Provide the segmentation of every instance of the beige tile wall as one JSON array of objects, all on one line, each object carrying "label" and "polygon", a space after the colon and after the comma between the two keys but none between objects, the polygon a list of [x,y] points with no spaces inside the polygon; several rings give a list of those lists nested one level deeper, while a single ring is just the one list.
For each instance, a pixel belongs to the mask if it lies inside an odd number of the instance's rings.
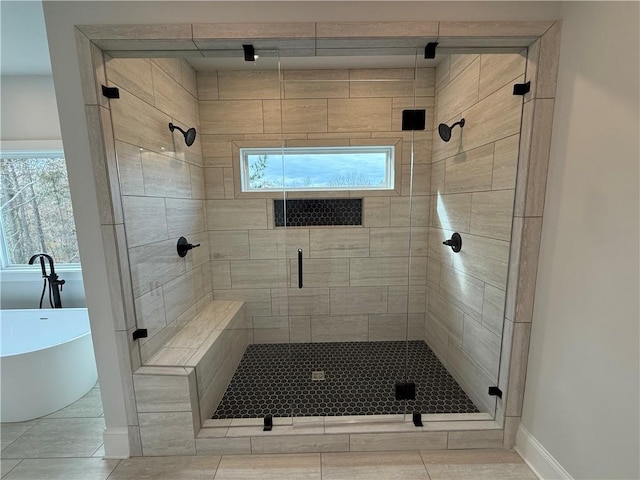
[{"label": "beige tile wall", "polygon": [[[405,338],[407,312],[411,314],[411,338],[424,339],[424,332],[430,175],[435,86],[435,69],[420,69],[415,82],[413,69],[378,69],[374,70],[319,70],[278,72],[266,70],[249,72],[226,71],[199,73],[197,77],[201,123],[208,235],[211,257],[216,267],[214,275],[214,299],[245,299],[253,324],[255,342],[302,342],[384,340]],[[288,228],[286,232],[273,228],[273,198],[282,196],[239,192],[238,153],[240,147],[277,146],[284,144],[288,146],[396,145],[396,190],[388,192],[335,192],[334,197],[364,197],[364,225],[359,227]],[[401,131],[401,110],[414,107],[414,82],[417,108],[427,109],[427,131],[415,132],[413,202],[409,202],[411,148],[411,132]],[[297,289],[297,248],[304,250],[304,289]],[[317,193],[291,194],[288,198],[317,196]],[[411,206],[413,234],[409,236]],[[410,240],[412,260],[409,267],[409,244]]]},{"label": "beige tile wall", "polygon": [[[450,142],[444,143],[435,133],[431,171],[431,217],[428,250],[426,340],[457,380],[480,408],[493,413],[496,398],[487,396],[487,386],[498,384],[498,380],[515,189],[522,106],[522,97],[512,95],[512,85],[525,79],[526,51],[521,54],[450,55],[442,60],[436,69],[437,81],[435,103],[437,122],[452,123],[464,117],[466,122],[464,129],[455,128]],[[462,235],[462,251],[456,254],[442,244],[455,230]]]},{"label": "beige tile wall", "polygon": [[[437,69],[421,69],[416,86],[416,108],[427,108],[428,131],[414,133],[414,197],[409,205],[411,135],[401,131],[401,111],[413,107],[413,70],[284,71],[280,79],[276,71],[198,73],[181,60],[107,59],[107,81],[121,89],[121,100],[113,103],[112,114],[138,328],[149,328],[150,336],[140,342],[143,363],[211,298],[245,300],[257,342],[390,340],[403,338],[409,313],[411,338],[425,338],[481,408],[492,410],[493,400],[486,395],[486,383],[497,384],[519,139],[521,98],[511,95],[511,86],[524,75],[523,55],[454,55],[442,61]],[[290,146],[396,144],[398,189],[388,192],[339,192],[335,196],[364,197],[363,227],[290,228],[286,232],[273,228],[272,195],[248,194],[239,191],[238,154],[240,146],[271,146],[283,143]],[[449,144],[433,139],[432,130],[441,121],[451,123],[463,115],[468,123],[463,131],[456,130]],[[167,123],[198,127],[199,136],[194,146],[187,150],[179,134],[171,135]],[[181,259],[174,254],[177,238],[182,235],[203,246]],[[456,230],[463,234],[464,250],[456,256],[440,244]],[[305,289],[297,289],[297,248],[305,250]]]},{"label": "beige tile wall", "polygon": [[[127,245],[130,261],[137,327],[148,329],[149,337],[139,340],[141,357],[143,364],[175,332],[182,322],[191,320],[200,308],[211,300],[213,286],[205,210],[205,185],[201,137],[190,147],[186,147],[180,132],[171,133],[167,125],[172,122],[183,128],[196,127],[200,133],[199,105],[197,99],[196,73],[186,61],[179,59],[117,59],[106,57],[106,73],[108,84],[120,88],[120,99],[110,101]],[[184,258],[177,257],[176,240],[183,235],[192,243],[200,243],[201,247],[193,250]]]}]

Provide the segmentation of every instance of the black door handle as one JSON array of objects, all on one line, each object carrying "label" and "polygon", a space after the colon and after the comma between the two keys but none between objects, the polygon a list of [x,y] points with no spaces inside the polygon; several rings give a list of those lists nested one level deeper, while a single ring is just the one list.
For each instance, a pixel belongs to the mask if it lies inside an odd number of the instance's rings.
[{"label": "black door handle", "polygon": [[303,288],[303,251],[302,249],[298,249],[298,287],[299,289]]}]

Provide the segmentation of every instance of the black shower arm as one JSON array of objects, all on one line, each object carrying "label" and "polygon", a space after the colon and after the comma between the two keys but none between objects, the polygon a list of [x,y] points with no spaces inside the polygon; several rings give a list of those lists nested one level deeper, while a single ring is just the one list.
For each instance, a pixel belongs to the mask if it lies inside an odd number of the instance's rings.
[{"label": "black shower arm", "polygon": [[186,131],[182,129],[182,128],[178,126],[173,124],[174,123],[169,123],[169,127],[172,132],[176,129],[182,133],[184,135],[186,135]]}]

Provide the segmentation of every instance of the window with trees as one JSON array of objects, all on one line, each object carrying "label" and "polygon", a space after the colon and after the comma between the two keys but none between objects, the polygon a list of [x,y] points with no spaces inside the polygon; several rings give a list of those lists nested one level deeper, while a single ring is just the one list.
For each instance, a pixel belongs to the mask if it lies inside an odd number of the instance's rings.
[{"label": "window with trees", "polygon": [[344,190],[385,190],[394,188],[394,146],[347,146],[343,147],[298,147],[276,148],[240,148],[242,192],[276,191],[285,189],[294,191],[307,190],[325,191]]},{"label": "window with trees", "polygon": [[3,268],[27,265],[30,257],[35,253],[42,252],[50,254],[58,264],[79,264],[79,256],[66,167],[62,152],[2,152],[0,157],[1,241],[0,249]]}]

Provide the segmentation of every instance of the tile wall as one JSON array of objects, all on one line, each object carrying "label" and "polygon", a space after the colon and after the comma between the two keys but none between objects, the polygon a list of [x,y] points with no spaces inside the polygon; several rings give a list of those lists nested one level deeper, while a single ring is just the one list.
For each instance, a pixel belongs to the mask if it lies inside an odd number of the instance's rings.
[{"label": "tile wall", "polygon": [[[462,130],[456,127],[448,144],[441,141],[436,132],[434,136],[431,176],[431,210],[429,232],[427,286],[426,341],[481,410],[493,411],[496,399],[487,395],[488,386],[497,385],[498,381],[516,178],[523,98],[512,94],[513,84],[524,81],[526,54],[450,55],[441,60],[436,69],[435,124],[446,123],[450,125],[464,117],[466,124]],[[442,244],[455,230],[462,235],[462,251],[458,254]]]},{"label": "tile wall", "polygon": [[[148,329],[149,337],[139,340],[141,359],[143,363],[185,322],[191,320],[212,298],[212,280],[208,241],[205,223],[205,195],[203,161],[200,137],[188,148],[179,132],[171,133],[167,125],[171,122],[185,129],[199,126],[196,73],[186,61],[178,59],[117,59],[106,56],[106,74],[109,85],[120,88],[120,99],[110,101],[126,237],[134,299],[137,327]],[[176,253],[177,239],[184,235],[189,242],[202,244],[182,259]]]},{"label": "tile wall", "polygon": [[[252,318],[255,343],[391,340],[404,339],[408,312],[411,338],[423,340],[427,270],[430,170],[435,78],[434,68],[419,69],[415,84],[417,108],[427,108],[427,131],[415,132],[411,264],[409,268],[409,187],[412,132],[401,131],[401,111],[414,106],[414,69],[284,71],[281,78],[276,70],[202,72],[197,76],[201,120],[207,219],[215,299],[246,300],[248,315]],[[239,192],[239,147],[280,146],[293,146],[396,145],[396,190],[388,192],[341,192],[331,195],[364,198],[363,226],[274,229],[273,198],[283,195]],[[297,248],[304,249],[304,289],[297,289]],[[315,193],[292,194],[288,198],[319,196]]]},{"label": "tile wall", "polygon": [[[411,235],[409,240],[409,185],[412,133],[401,131],[401,111],[414,105],[414,69],[284,71],[279,75],[276,70],[196,72],[183,59],[106,59],[108,84],[120,87],[121,99],[111,102],[122,202],[138,328],[148,328],[150,337],[139,341],[143,364],[185,322],[190,320],[212,299],[245,300],[257,343],[389,340],[404,339],[408,312],[409,339],[425,339],[480,408],[492,411],[494,400],[486,395],[487,386],[497,384],[514,198],[522,99],[511,94],[512,84],[524,78],[525,55],[452,55],[444,58],[436,69],[419,69],[416,83],[416,108],[427,108],[427,131],[414,132],[414,169]],[[350,196],[364,199],[363,227],[274,228],[273,194],[241,193],[239,186],[239,148],[282,145],[288,146],[396,145],[396,189],[389,192],[341,192],[331,197]],[[450,143],[444,143],[432,132],[439,122],[452,123],[465,116],[465,130],[455,129]],[[168,122],[199,129],[195,144],[187,149],[179,132],[170,133]],[[202,245],[182,259],[173,253],[179,235]],[[457,255],[441,244],[455,230],[463,235],[463,251]],[[304,250],[305,289],[297,289],[297,248]],[[291,199],[317,194],[289,194]]]}]

